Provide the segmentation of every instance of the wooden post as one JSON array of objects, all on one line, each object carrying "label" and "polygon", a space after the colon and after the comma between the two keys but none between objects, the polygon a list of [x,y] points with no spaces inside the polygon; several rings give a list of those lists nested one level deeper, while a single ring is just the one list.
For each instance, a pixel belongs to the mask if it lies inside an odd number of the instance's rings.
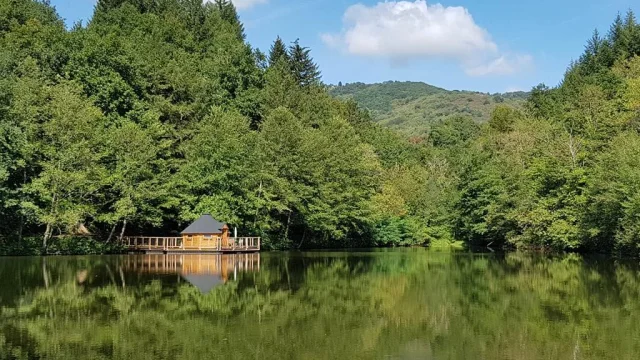
[{"label": "wooden post", "polygon": [[222,229],[222,240],[223,244],[228,244],[229,234],[229,229],[227,225],[225,224]]}]

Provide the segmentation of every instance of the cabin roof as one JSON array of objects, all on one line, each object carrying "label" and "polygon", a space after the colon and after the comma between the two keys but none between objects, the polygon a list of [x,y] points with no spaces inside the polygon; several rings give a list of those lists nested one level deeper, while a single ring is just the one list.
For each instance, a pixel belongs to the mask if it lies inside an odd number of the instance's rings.
[{"label": "cabin roof", "polygon": [[182,275],[182,277],[194,286],[200,290],[202,294],[206,294],[210,292],[214,288],[224,283],[224,279],[222,277],[214,275],[203,275],[192,274],[188,275]]},{"label": "cabin roof", "polygon": [[217,234],[222,233],[222,229],[227,225],[215,219],[209,214],[204,214],[180,233],[184,235],[195,234]]}]

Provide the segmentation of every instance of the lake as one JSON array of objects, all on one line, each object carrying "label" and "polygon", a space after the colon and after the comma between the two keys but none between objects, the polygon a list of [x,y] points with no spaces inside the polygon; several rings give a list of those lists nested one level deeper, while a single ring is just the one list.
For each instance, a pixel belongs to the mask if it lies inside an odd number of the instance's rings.
[{"label": "lake", "polygon": [[145,255],[89,257],[0,258],[0,359],[379,359],[637,359],[640,353],[640,268],[637,261],[621,261],[570,254],[556,256],[521,253],[489,254],[418,249],[341,252],[270,253],[239,255]]}]

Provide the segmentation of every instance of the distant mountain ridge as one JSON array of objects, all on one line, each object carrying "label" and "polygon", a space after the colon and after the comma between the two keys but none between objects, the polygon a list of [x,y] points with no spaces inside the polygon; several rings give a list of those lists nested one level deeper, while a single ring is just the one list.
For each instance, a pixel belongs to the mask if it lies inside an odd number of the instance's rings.
[{"label": "distant mountain ridge", "polygon": [[520,92],[498,93],[493,94],[470,91],[448,90],[421,82],[410,82],[389,81],[381,83],[367,84],[357,82],[330,86],[330,93],[338,98],[347,99],[352,99],[361,106],[369,110],[374,120],[386,126],[411,136],[418,136],[426,134],[432,124],[452,116],[467,116],[478,122],[483,122],[488,120],[492,110],[498,104],[505,104],[520,107],[529,96],[529,92]]}]

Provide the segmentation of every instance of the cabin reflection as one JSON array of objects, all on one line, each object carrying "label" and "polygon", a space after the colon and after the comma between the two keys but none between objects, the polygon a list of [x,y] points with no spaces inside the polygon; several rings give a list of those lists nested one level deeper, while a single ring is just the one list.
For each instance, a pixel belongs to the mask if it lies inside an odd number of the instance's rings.
[{"label": "cabin reflection", "polygon": [[176,274],[196,287],[203,293],[207,293],[217,286],[221,285],[230,280],[236,280],[240,274],[250,272],[258,272],[260,268],[260,253],[244,253],[240,254],[151,254],[126,257],[122,265],[127,272],[135,272],[145,274],[158,274],[167,275]]}]

